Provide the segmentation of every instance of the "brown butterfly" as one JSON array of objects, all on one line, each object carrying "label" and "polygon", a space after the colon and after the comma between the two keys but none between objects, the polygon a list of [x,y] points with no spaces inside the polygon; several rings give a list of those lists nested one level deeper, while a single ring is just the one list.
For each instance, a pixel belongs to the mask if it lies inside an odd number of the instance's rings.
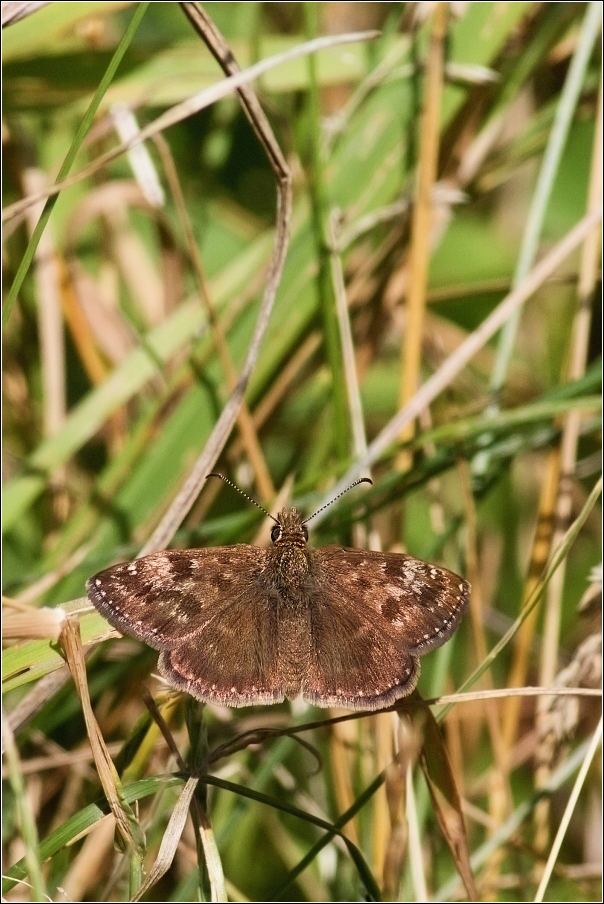
[{"label": "brown butterfly", "polygon": [[407,555],[328,546],[316,550],[309,546],[306,523],[295,510],[282,510],[271,532],[272,548],[266,549],[244,544],[223,547],[160,552],[101,571],[87,582],[88,596],[98,611],[115,627],[160,651],[159,669],[169,683],[200,700],[230,706],[275,703],[300,696],[311,704],[359,710],[377,710],[412,692],[420,674],[419,656],[445,643],[457,627],[468,602],[471,586],[456,574]]}]

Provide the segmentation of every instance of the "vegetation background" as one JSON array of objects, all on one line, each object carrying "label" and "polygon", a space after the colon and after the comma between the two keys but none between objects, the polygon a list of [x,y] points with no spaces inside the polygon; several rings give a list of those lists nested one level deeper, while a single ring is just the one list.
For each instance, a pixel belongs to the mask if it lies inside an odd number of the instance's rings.
[{"label": "vegetation background", "polygon": [[[6,900],[126,900],[139,891],[149,900],[447,900],[476,895],[491,900],[601,900],[601,774],[590,764],[601,735],[599,700],[563,694],[565,687],[598,688],[601,675],[599,588],[600,357],[599,226],[539,284],[520,313],[452,374],[440,370],[529,271],[601,202],[600,3],[206,3],[205,7],[242,68],[316,37],[376,28],[378,35],[285,61],[253,84],[293,175],[294,213],[285,269],[240,417],[216,465],[268,508],[278,499],[313,512],[357,461],[367,461],[375,486],[348,495],[326,512],[311,542],[379,545],[447,565],[473,584],[472,609],[450,643],[424,660],[419,689],[429,699],[471,683],[493,697],[431,707],[444,732],[395,712],[311,726],[333,714],[291,705],[235,711],[196,707],[170,694],[154,674],[154,652],[114,633],[83,599],[85,579],[106,565],[136,556],[166,512],[211,434],[248,350],[274,241],[276,178],[234,95],[178,121],[146,142],[143,157],[121,154],[68,187],[47,205],[45,232],[31,239],[43,205],[10,206],[51,186],[71,148],[73,174],[176,105],[223,77],[178,3],[52,3],[4,29],[4,537],[5,649],[4,895]],[[259,511],[217,480],[206,485],[172,541],[180,547],[268,541]],[[371,443],[434,373],[442,377],[412,432],[398,432],[370,461]],[[142,702],[148,687],[183,759],[206,769],[209,784],[183,790],[183,768]],[[86,646],[90,710],[81,672],[73,683],[62,658],[76,663],[62,611],[76,617]],[[495,689],[554,685],[560,695],[495,697]],[[165,835],[169,856],[144,887]],[[101,739],[118,766],[112,773]]]}]

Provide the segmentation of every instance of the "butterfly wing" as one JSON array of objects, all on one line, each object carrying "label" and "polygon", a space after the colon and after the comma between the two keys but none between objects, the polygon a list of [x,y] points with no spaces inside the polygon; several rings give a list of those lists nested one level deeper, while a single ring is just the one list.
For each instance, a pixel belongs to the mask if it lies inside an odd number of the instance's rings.
[{"label": "butterfly wing", "polygon": [[311,658],[303,689],[304,698],[320,706],[332,705],[355,709],[378,709],[412,692],[419,676],[419,656],[446,641],[456,628],[468,602],[470,586],[453,572],[405,555],[369,552],[332,546],[316,550],[317,580],[310,607],[311,641]]},{"label": "butterfly wing", "polygon": [[180,551],[170,550],[112,567],[93,576],[87,583],[88,595],[99,612],[115,627],[160,651],[159,669],[171,684],[199,699],[231,706],[278,702],[284,699],[277,666],[277,605],[262,577],[267,552],[254,546],[238,545],[229,547]]}]

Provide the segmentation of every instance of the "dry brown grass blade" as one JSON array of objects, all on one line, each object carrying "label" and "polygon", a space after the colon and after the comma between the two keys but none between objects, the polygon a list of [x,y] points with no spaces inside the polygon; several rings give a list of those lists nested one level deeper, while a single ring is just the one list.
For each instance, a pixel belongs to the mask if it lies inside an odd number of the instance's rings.
[{"label": "dry brown grass blade", "polygon": [[115,816],[110,812],[95,825],[85,839],[81,848],[73,860],[61,885],[65,897],[59,900],[71,901],[84,901],[98,884],[98,878],[113,852],[115,831]]},{"label": "dry brown grass blade", "polygon": [[[242,83],[237,90],[245,112],[271,163],[277,184],[277,218],[275,244],[268,271],[261,307],[237,385],[226,404],[204,449],[166,514],[139,555],[144,555],[165,548],[194,502],[207,475],[211,470],[224,446],[236,419],[265,334],[283,268],[290,232],[292,201],[291,178],[289,169],[268,122],[250,85]],[[183,7],[187,15],[227,74],[239,71],[229,47],[200,6],[194,3],[185,3]]]},{"label": "dry brown grass blade", "polygon": [[2,640],[21,638],[29,639],[42,638],[48,638],[58,640],[65,623],[66,615],[65,611],[59,607],[53,608],[46,607],[38,608],[30,606],[21,606],[17,603],[13,608],[20,611],[5,611],[12,606],[10,600],[3,601],[2,626]]},{"label": "dry brown grass blade", "polygon": [[2,4],[2,28],[8,27],[24,18],[33,14],[38,10],[48,5],[48,2],[26,2],[26,0],[8,0]]},{"label": "dry brown grass blade", "polygon": [[[69,267],[63,262],[62,271],[62,300],[65,322],[84,368],[93,385],[98,386],[104,381],[110,371],[106,360],[100,352],[98,337],[101,331],[106,343],[105,348],[111,348],[114,354],[127,345],[133,345],[132,338],[116,311],[109,311],[102,302],[94,298],[98,293],[93,279],[73,261]],[[116,448],[124,435],[126,426],[125,407],[113,412],[108,418],[106,428],[110,444]],[[94,312],[91,319],[86,314],[86,307]],[[116,341],[116,334],[119,330],[121,342]],[[99,327],[99,320],[103,325],[103,331]]]},{"label": "dry brown grass blade", "polygon": [[141,861],[143,847],[143,837],[137,820],[129,805],[125,802],[118,774],[111,759],[92,709],[88,688],[85,663],[78,619],[68,618],[60,635],[60,640],[81,704],[96,767],[107,800],[116,820],[116,825],[120,838],[135,859]]},{"label": "dry brown grass blade", "polygon": [[[68,750],[53,742],[36,730],[32,730],[31,737],[32,743],[40,746],[45,752],[38,756],[30,756],[22,762],[22,771],[24,775],[58,769],[67,768],[71,774],[77,773],[89,780],[94,781],[96,774],[92,766],[92,754],[88,744],[76,750]],[[122,742],[114,742],[110,747],[110,752],[115,755],[119,753],[122,746]],[[2,774],[6,778],[6,770],[4,766]]]},{"label": "dry brown grass blade", "polygon": [[587,776],[588,771],[598,748],[602,742],[603,723],[601,717],[599,722],[574,785],[547,861],[534,901],[538,902],[542,901],[551,875],[554,870],[560,849],[572,815],[576,806],[580,792]]},{"label": "dry brown grass blade", "polygon": [[[599,241],[597,227],[587,237],[580,266],[576,316],[571,347],[570,362],[562,379],[567,381],[579,379],[584,373],[591,318],[589,300],[593,294],[598,267]],[[523,605],[533,592],[538,576],[542,572],[552,547],[556,520],[556,503],[561,466],[562,450],[560,446],[549,453],[540,499],[537,524],[528,576],[523,596]],[[508,682],[510,687],[521,686],[526,679],[530,651],[540,607],[537,607],[521,627],[516,640],[513,662]],[[602,104],[600,95],[592,161],[589,209],[593,210],[600,204],[602,185]],[[562,473],[569,474],[574,473],[574,458],[580,413],[570,413],[565,420],[563,430],[566,437],[565,466]],[[519,716],[520,698],[513,697],[508,700],[504,714],[504,735],[508,751],[513,745],[516,735]],[[552,676],[542,675],[542,683]]]},{"label": "dry brown grass blade", "polygon": [[[372,818],[373,847],[372,856],[372,865],[374,874],[378,876],[386,870],[386,864],[391,824],[389,816],[391,808],[388,799],[385,784],[374,795]],[[393,760],[395,739],[392,716],[390,713],[378,713],[371,721],[371,728],[375,750],[375,761],[374,772],[379,773],[388,769]]]},{"label": "dry brown grass blade", "polygon": [[[448,15],[448,3],[439,2],[434,7],[432,28],[426,66],[424,110],[421,117],[417,191],[413,211],[410,254],[407,266],[409,277],[406,306],[407,315],[404,336],[400,403],[403,408],[416,393],[421,357],[423,328],[432,224],[433,190],[437,174],[440,126],[440,113],[444,71],[444,52]],[[398,467],[402,470],[407,470],[410,464],[409,453],[402,453],[398,461]],[[410,422],[401,433],[401,441],[406,442],[413,434],[413,426]]]},{"label": "dry brown grass blade", "polygon": [[446,747],[437,724],[430,710],[427,708],[423,711],[425,720],[423,726],[424,741],[421,759],[422,768],[425,775],[436,815],[442,831],[449,846],[458,870],[466,888],[470,900],[477,901],[478,897],[471,868],[469,850],[460,797]]},{"label": "dry brown grass blade", "polygon": [[[254,421],[257,428],[261,426],[270,416],[294,382],[305,365],[321,345],[321,335],[316,331],[310,335],[298,348],[284,366],[254,411]],[[237,448],[239,440],[234,446]]]},{"label": "dry brown grass blade", "polygon": [[[398,729],[395,736],[397,747],[395,755],[386,769],[385,796],[387,802],[389,831],[382,866],[382,889],[385,900],[399,900],[400,883],[409,839],[410,827],[408,826],[406,813],[408,782],[421,751],[422,739],[417,726],[408,716],[399,714],[396,718]],[[394,717],[388,714],[392,723]]]},{"label": "dry brown grass blade", "polygon": [[17,705],[7,717],[12,731],[17,733],[65,683],[68,679],[69,673],[67,666],[63,665],[57,670],[46,675],[36,683],[34,687]]},{"label": "dry brown grass blade", "polygon": [[100,354],[91,328],[79,302],[78,294],[75,289],[72,276],[76,276],[64,264],[62,277],[63,291],[62,295],[65,320],[81,361],[88,376],[94,385],[100,385],[107,376],[109,368]]},{"label": "dry brown grass blade", "polygon": [[337,225],[339,217],[337,211],[332,211],[327,223],[330,247],[330,265],[339,329],[342,352],[344,376],[346,384],[349,410],[353,441],[353,452],[356,457],[361,457],[366,453],[367,443],[355,355],[352,331],[350,322],[349,305],[347,300],[343,266],[338,247]]},{"label": "dry brown grass blade", "polygon": [[[189,778],[175,806],[164,834],[156,860],[145,880],[132,900],[137,901],[166,873],[172,863],[184,829],[189,810],[199,779],[195,778]],[[216,900],[213,896],[212,900]]]},{"label": "dry brown grass blade", "polygon": [[[186,809],[190,808],[193,816],[193,827],[204,854],[210,886],[212,902],[227,900],[224,874],[221,861],[208,816],[195,792],[199,779],[191,777],[187,782],[166,830],[156,861],[143,886],[137,896],[137,900],[153,884],[159,880],[171,866],[185,825]],[[151,715],[162,734],[182,773],[187,773],[187,767],[181,756],[167,723],[150,694],[144,694],[144,701]]]},{"label": "dry brown grass blade", "polygon": [[[542,762],[551,763],[558,758],[569,738],[573,738],[576,734],[581,715],[580,695],[558,694],[539,699],[539,723],[537,737],[537,755]],[[579,647],[570,663],[556,676],[555,683],[557,688],[567,688],[573,686],[586,686],[594,690],[600,690],[602,683],[602,633],[599,631],[589,636]]]},{"label": "dry brown grass blade", "polygon": [[[346,722],[333,725],[330,739],[329,750],[334,786],[334,792],[337,803],[338,812],[345,812],[352,806],[355,797],[352,780],[356,749],[358,742],[358,726],[353,723]],[[358,817],[354,816],[342,830],[354,844],[359,845],[359,824]]]},{"label": "dry brown grass blade", "polygon": [[511,696],[528,697],[574,696],[597,697],[602,697],[602,690],[592,688],[551,686],[553,687],[531,687],[498,689],[450,694],[446,694],[434,699],[423,701],[428,705],[444,705],[473,702],[480,700],[490,701],[501,699],[505,700]]},{"label": "dry brown grass blade", "polygon": [[[214,334],[215,342],[229,391],[233,391],[237,384],[237,374],[230,353],[224,332],[211,297],[196,244],[192,226],[170,149],[163,136],[157,135],[155,139],[172,192],[178,214],[184,231],[190,263],[196,280],[198,291],[206,310],[210,324]],[[244,399],[238,417],[238,423],[242,442],[256,477],[259,492],[263,502],[268,502],[274,498],[275,490],[262,451],[254,422]]]}]

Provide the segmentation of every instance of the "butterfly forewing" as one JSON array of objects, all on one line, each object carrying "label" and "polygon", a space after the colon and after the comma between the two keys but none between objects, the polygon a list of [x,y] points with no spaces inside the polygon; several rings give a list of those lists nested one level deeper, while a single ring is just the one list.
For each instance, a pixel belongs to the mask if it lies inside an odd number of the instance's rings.
[{"label": "butterfly forewing", "polygon": [[267,551],[253,546],[237,545],[232,547],[162,552],[107,569],[92,577],[87,584],[88,593],[96,608],[113,626],[163,652],[159,661],[160,672],[174,685],[198,698],[228,705],[275,702],[283,697],[277,672],[276,641],[276,608],[264,586],[263,577]]},{"label": "butterfly forewing", "polygon": [[385,553],[329,546],[316,551],[326,581],[333,589],[334,597],[344,598],[361,611],[365,618],[380,626],[395,643],[419,655],[431,648],[440,646],[453,634],[469,601],[470,585],[455,574],[445,569],[404,554]]}]

